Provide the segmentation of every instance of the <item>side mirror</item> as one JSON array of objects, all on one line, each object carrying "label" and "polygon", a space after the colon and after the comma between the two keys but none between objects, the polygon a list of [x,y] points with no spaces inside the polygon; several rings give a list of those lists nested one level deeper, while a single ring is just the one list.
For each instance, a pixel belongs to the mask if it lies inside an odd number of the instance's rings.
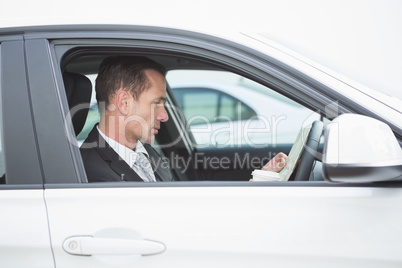
[{"label": "side mirror", "polygon": [[373,182],[395,180],[402,179],[402,150],[396,138],[388,125],[378,120],[365,116],[354,114],[343,114],[334,119],[329,125],[325,134],[323,165],[324,176],[328,180],[334,182]]}]

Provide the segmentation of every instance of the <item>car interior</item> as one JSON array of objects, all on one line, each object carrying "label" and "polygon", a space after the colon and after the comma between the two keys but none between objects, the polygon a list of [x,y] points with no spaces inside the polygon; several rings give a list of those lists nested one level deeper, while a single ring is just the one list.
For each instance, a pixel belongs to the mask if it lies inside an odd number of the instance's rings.
[{"label": "car interior", "polygon": [[[206,147],[198,148],[194,142],[194,138],[179,107],[179,103],[167,80],[167,90],[168,100],[166,107],[169,116],[169,120],[161,125],[160,131],[152,145],[161,156],[169,162],[176,181],[249,181],[253,170],[260,168],[272,157],[279,152],[290,154],[293,143],[269,145],[264,147],[254,147],[246,144],[222,147],[212,144]],[[101,61],[107,56],[117,54],[117,52],[98,52],[94,51],[90,54],[84,54],[76,53],[76,56],[65,57],[61,63],[61,67],[67,99],[70,110],[77,109],[78,112],[74,113],[71,119],[75,135],[80,135],[89,116],[89,112],[94,101],[94,82],[87,77],[95,77]],[[303,151],[293,170],[286,180],[293,181],[318,181],[323,180],[320,158],[314,152],[322,150],[323,116],[321,121],[316,119],[306,140],[311,152]],[[141,52],[141,55],[146,56],[165,66],[168,71],[173,70],[223,70],[236,73],[238,71],[222,65],[218,62],[186,55],[167,55]],[[212,161],[222,161],[226,162],[224,166],[218,166]],[[250,164],[257,159],[261,160],[257,166]],[[130,54],[139,52],[119,52],[119,54]]]}]

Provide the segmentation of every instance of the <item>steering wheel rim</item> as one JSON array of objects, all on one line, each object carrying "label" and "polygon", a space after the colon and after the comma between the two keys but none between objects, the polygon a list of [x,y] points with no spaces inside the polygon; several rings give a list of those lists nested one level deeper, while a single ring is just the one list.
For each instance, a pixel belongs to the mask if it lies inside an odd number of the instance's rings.
[{"label": "steering wheel rim", "polygon": [[305,145],[300,158],[295,177],[294,181],[308,181],[309,179],[312,168],[315,158],[315,153],[316,153],[320,143],[320,139],[323,131],[323,122],[317,120],[313,122],[313,123],[310,131]]}]

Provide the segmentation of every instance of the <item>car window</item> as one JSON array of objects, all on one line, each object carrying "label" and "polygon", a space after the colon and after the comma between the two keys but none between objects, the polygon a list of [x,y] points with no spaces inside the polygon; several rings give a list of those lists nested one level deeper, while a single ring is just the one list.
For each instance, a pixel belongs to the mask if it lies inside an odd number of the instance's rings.
[{"label": "car window", "polygon": [[[209,88],[176,87],[172,89],[179,103],[180,107],[188,121],[189,125],[205,124],[207,122],[218,122],[225,121],[225,117],[233,120],[245,120],[250,119],[256,115],[255,111],[239,100],[221,91]],[[237,112],[240,112],[240,116],[237,118]]]},{"label": "car window", "polygon": [[[235,73],[205,65],[200,68],[208,68],[209,70],[193,68],[184,70],[176,67],[170,68],[166,76],[168,89],[166,109],[169,115],[169,120],[163,123],[151,145],[160,156],[163,166],[168,166],[173,174],[174,180],[193,181],[202,180],[211,181],[240,181],[249,180],[253,170],[259,169],[277,154],[281,152],[288,154],[301,128],[320,118],[318,114],[269,88]],[[89,78],[91,84],[92,97],[88,97],[86,102],[89,107],[85,122],[81,131],[75,133],[80,147],[93,127],[99,120],[99,108],[96,101],[95,84],[98,68],[100,61],[96,59],[95,66],[88,72],[84,72],[79,68],[82,63],[79,58],[66,66],[66,72]],[[71,89],[67,84],[66,89],[68,95]],[[164,61],[166,59],[153,56],[158,60]],[[73,115],[73,125],[77,118]]]},{"label": "car window", "polygon": [[[179,102],[180,107],[189,122],[190,125],[195,125],[204,123],[207,121],[212,121],[218,116],[219,94],[210,90],[205,90],[201,89],[191,90],[191,88],[175,88],[173,90]],[[203,108],[205,110],[203,113]],[[203,116],[196,116],[201,115]]]},{"label": "car window", "polygon": [[225,71],[179,70],[172,70],[167,73],[167,81],[173,92],[188,124],[198,147],[214,145],[224,146],[243,145],[257,145],[290,144],[294,142],[301,127],[309,122],[319,119],[319,115],[270,89],[239,75]]}]

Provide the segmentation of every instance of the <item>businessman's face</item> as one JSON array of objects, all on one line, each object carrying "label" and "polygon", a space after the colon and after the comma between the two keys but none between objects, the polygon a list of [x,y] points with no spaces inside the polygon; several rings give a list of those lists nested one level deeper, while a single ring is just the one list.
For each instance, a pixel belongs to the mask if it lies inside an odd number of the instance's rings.
[{"label": "businessman's face", "polygon": [[141,93],[137,100],[130,98],[130,105],[129,116],[126,127],[126,138],[130,140],[139,140],[145,143],[150,143],[155,140],[155,135],[159,132],[161,122],[165,122],[169,119],[164,105],[166,101],[166,82],[163,75],[153,70],[146,70],[145,72],[151,85],[150,88]]}]

